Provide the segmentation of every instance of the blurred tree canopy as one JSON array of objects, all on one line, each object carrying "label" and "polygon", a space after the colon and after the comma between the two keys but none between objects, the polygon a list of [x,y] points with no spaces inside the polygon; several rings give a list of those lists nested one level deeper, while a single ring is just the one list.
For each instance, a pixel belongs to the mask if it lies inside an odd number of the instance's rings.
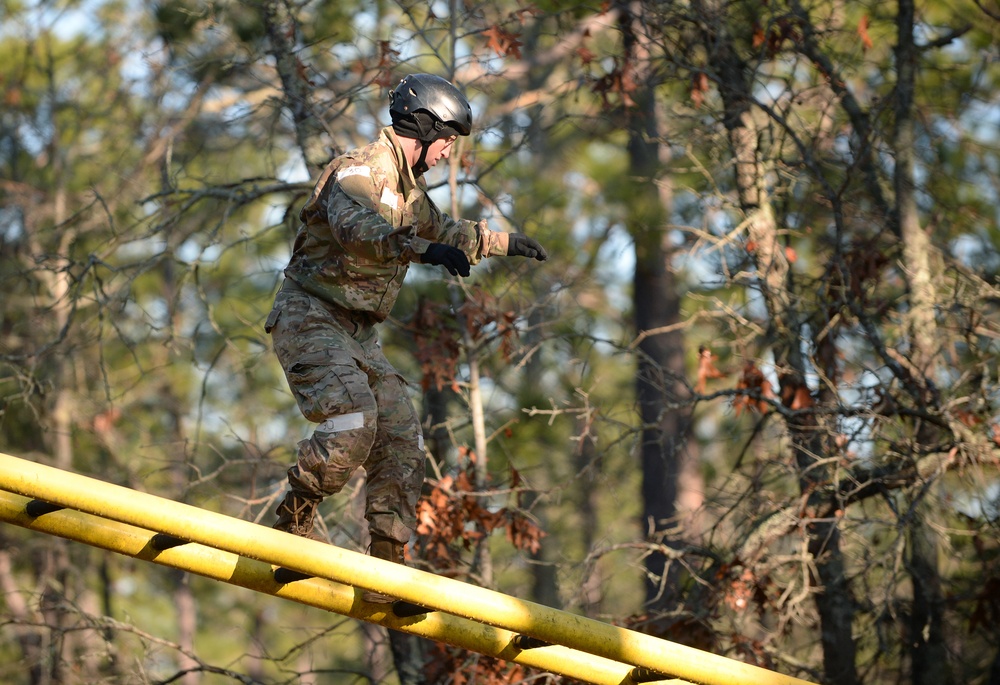
[{"label": "blurred tree canopy", "polygon": [[[446,212],[535,236],[551,253],[547,263],[492,259],[462,281],[418,264],[381,336],[387,354],[410,382],[431,455],[412,564],[811,680],[835,685],[1000,683],[1000,368],[1000,7],[995,0],[856,2],[718,0],[569,2],[198,0],[6,0],[0,11],[0,451],[270,525],[296,442],[308,433],[262,331],[313,178],[330,157],[369,141],[388,122],[386,93],[404,74],[423,70],[451,79],[469,95],[477,124],[444,168],[428,173],[432,195]],[[0,528],[0,680],[11,683],[538,683],[538,674],[208,581],[6,526]],[[333,543],[362,551],[361,474],[322,509]]]}]

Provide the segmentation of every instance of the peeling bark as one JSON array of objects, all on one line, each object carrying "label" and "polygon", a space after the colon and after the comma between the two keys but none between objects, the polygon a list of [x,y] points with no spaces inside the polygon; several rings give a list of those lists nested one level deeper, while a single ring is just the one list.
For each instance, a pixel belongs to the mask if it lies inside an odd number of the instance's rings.
[{"label": "peeling bark", "polygon": [[[783,390],[804,387],[807,367],[802,356],[798,315],[793,306],[789,286],[789,263],[779,236],[777,221],[766,188],[768,170],[765,165],[758,129],[753,117],[751,83],[744,64],[731,43],[721,20],[704,34],[704,43],[712,53],[711,59],[717,70],[724,111],[724,121],[734,162],[734,176],[739,208],[742,212],[753,249],[752,255],[769,318],[769,339],[772,343]],[[827,437],[830,433],[808,415],[792,417],[787,423],[794,459],[799,475],[799,486],[805,500],[807,546],[813,561],[816,605],[819,615],[824,668],[827,682],[836,685],[857,685],[856,648],[853,638],[854,603],[846,575],[837,519],[819,518],[815,513],[834,504],[826,487],[832,475],[824,461],[830,450]],[[699,9],[708,17],[713,15],[702,5]]]},{"label": "peeling bark", "polygon": [[[908,330],[911,337],[909,361],[922,395],[914,398],[919,403],[937,404],[933,380],[935,371],[937,328],[935,315],[936,299],[931,266],[932,245],[928,234],[921,225],[915,196],[914,167],[915,124],[913,115],[916,70],[920,55],[914,41],[915,7],[913,0],[899,0],[897,19],[895,127],[893,145],[895,157],[895,213],[900,230],[903,252],[903,269],[909,297]],[[939,551],[937,537],[926,522],[927,506],[924,497],[918,495],[908,518],[907,544],[908,550],[907,571],[910,575],[913,595],[909,629],[909,647],[913,684],[918,685],[947,685],[952,682],[943,625],[944,602],[938,561]],[[919,422],[916,428],[919,443],[930,444],[939,431],[927,422]]]}]

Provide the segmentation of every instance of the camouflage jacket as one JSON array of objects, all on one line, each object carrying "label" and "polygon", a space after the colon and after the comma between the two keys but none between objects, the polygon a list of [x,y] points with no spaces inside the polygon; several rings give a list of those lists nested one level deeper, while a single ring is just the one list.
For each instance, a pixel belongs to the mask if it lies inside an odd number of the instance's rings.
[{"label": "camouflage jacket", "polygon": [[424,181],[415,179],[393,130],[386,127],[375,142],[336,158],[327,165],[300,215],[302,221],[285,275],[306,291],[323,300],[348,310],[366,312],[375,321],[383,321],[389,314],[396,300],[410,263],[418,260],[432,242],[445,243],[461,249],[472,265],[489,256],[507,254],[507,234],[487,230],[486,222],[454,219],[440,211],[427,194]]}]

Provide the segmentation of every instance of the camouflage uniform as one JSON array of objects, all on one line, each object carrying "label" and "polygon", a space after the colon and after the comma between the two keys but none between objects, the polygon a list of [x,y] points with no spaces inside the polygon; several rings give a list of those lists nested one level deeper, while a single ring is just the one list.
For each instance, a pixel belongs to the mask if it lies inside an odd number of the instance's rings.
[{"label": "camouflage uniform", "polygon": [[424,476],[424,452],[421,428],[403,380],[381,352],[374,326],[390,314],[411,261],[418,261],[431,243],[445,243],[463,251],[472,265],[487,257],[507,254],[508,234],[488,230],[483,222],[454,219],[439,211],[427,195],[424,181],[415,179],[392,128],[384,128],[374,143],[334,159],[325,169],[300,216],[302,220],[283,282],[265,326],[303,416],[318,424],[310,438],[298,443],[296,463],[287,471],[291,492],[316,501],[341,490],[357,467],[364,466],[368,475],[366,515],[372,535],[406,543],[416,525],[415,508]]}]

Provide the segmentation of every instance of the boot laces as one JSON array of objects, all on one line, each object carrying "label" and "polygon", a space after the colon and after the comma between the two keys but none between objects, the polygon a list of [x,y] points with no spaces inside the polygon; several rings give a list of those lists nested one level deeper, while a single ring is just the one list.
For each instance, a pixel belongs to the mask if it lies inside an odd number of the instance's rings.
[{"label": "boot laces", "polygon": [[284,504],[285,508],[291,519],[292,526],[299,528],[311,528],[310,524],[314,515],[316,503],[306,498],[295,496],[291,496],[291,502],[286,501]]}]

